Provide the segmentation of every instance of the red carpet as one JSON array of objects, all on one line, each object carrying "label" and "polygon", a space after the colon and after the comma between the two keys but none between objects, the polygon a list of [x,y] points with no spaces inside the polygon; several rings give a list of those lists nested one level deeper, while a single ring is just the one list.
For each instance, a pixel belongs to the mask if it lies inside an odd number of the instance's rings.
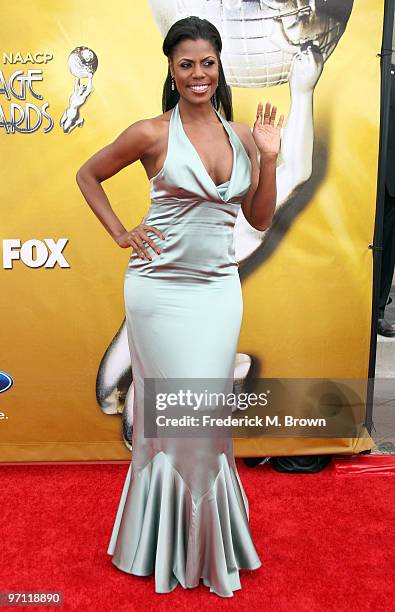
[{"label": "red carpet", "polygon": [[[263,566],[255,571],[240,571],[242,590],[235,592],[233,598],[221,599],[202,585],[190,591],[178,586],[171,594],[154,594],[152,577],[135,577],[124,574],[113,566],[106,550],[127,466],[106,464],[0,466],[2,522],[1,546],[2,550],[0,590],[58,590],[64,593],[64,607],[33,608],[46,610],[116,612],[148,610],[223,610],[279,612],[375,612],[393,609],[393,569],[390,515],[394,506],[393,477],[389,474],[338,471],[339,459],[321,473],[305,475],[279,474],[266,465],[251,469],[238,459],[239,472],[250,502],[251,528]],[[34,609],[14,607],[7,610]]]}]

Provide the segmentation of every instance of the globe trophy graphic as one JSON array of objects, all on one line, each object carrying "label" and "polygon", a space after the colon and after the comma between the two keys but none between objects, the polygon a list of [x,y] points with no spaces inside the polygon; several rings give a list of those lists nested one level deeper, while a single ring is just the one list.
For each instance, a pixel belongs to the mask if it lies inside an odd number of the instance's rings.
[{"label": "globe trophy graphic", "polygon": [[81,46],[75,48],[70,54],[68,60],[68,64],[71,74],[78,78],[91,77],[96,72],[98,65],[98,59],[95,53],[87,47]]},{"label": "globe trophy graphic", "polygon": [[[94,51],[85,46],[78,46],[70,54],[68,58],[68,66],[71,73],[75,78],[74,89],[69,99],[69,105],[64,112],[60,121],[60,125],[65,133],[69,133],[76,127],[82,127],[85,119],[80,117],[80,109],[92,91],[93,90],[92,83],[93,76],[97,69],[98,65],[98,58]],[[82,83],[81,79],[87,79],[87,83]]]},{"label": "globe trophy graphic", "polygon": [[163,37],[174,22],[191,15],[196,15],[213,23],[220,32],[223,44],[221,59],[228,85],[239,87],[267,87],[284,83],[288,81],[294,57],[306,46],[312,44],[320,50],[324,61],[331,55],[344,31],[352,9],[353,0],[185,0],[181,2],[177,0],[149,0],[156,24]]},{"label": "globe trophy graphic", "polygon": [[[248,224],[240,207],[234,229],[234,247],[241,280],[257,265],[261,265],[281,243],[282,238],[297,216],[309,202],[308,196],[299,198],[312,175],[314,134],[313,109],[314,90],[322,73],[324,64],[332,54],[345,30],[352,10],[353,0],[148,0],[156,24],[163,38],[174,22],[192,15],[207,19],[219,29],[223,44],[221,58],[228,86],[245,88],[263,88],[287,84],[290,89],[290,109],[281,136],[281,149],[277,166],[277,194],[276,209],[271,229],[259,231]],[[131,450],[133,426],[134,387],[125,319],[104,354],[99,367],[96,382],[96,397],[101,410],[107,414],[122,414],[124,443]],[[251,370],[252,358],[246,354],[237,352],[234,371],[234,393],[241,391]]]}]

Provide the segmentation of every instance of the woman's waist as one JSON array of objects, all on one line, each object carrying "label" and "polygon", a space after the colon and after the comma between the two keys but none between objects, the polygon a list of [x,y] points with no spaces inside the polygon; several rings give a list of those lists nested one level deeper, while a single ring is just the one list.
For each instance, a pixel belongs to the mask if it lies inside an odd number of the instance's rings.
[{"label": "woman's waist", "polygon": [[163,227],[158,228],[163,232],[165,239],[152,232],[147,233],[160,252],[156,252],[153,247],[144,242],[146,248],[152,259],[140,258],[134,250],[130,258],[129,265],[137,269],[162,268],[177,270],[181,272],[200,271],[205,274],[220,272],[224,273],[229,268],[237,267],[233,239],[233,231],[216,230],[209,230],[203,226],[196,232],[192,226],[180,231],[179,225],[175,224],[167,228]]},{"label": "woman's waist", "polygon": [[159,225],[163,227],[174,225],[183,226],[187,229],[192,226],[196,228],[207,227],[221,229],[225,232],[233,229],[236,220],[240,205],[224,203],[220,203],[212,201],[174,202],[174,200],[168,203],[157,203],[151,202],[148,210],[144,218],[145,224]]}]

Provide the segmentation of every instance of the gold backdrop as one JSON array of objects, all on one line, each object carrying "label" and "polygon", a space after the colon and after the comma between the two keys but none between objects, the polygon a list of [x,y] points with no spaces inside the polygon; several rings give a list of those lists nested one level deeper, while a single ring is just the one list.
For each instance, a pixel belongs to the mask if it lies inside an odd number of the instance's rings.
[{"label": "gold backdrop", "polygon": [[[2,7],[2,52],[50,52],[54,58],[45,64],[1,64],[5,79],[16,70],[43,69],[43,81],[33,84],[44,100],[26,98],[40,107],[46,101],[55,125],[45,134],[42,127],[33,133],[8,134],[1,127],[2,240],[67,239],[63,254],[70,267],[27,267],[22,260],[13,261],[13,269],[2,268],[2,349],[0,369],[12,375],[15,384],[0,396],[1,461],[117,460],[131,457],[121,438],[121,415],[104,415],[96,402],[95,387],[99,362],[124,318],[123,278],[130,252],[117,247],[86,204],[74,179],[77,170],[88,157],[108,143],[134,121],[159,114],[167,61],[161,50],[162,40],[147,2],[133,3],[120,0],[91,2],[84,0],[56,3],[49,0],[25,0]],[[306,208],[300,213],[274,254],[243,281],[244,315],[238,350],[255,356],[261,365],[257,376],[289,378],[366,378],[368,374],[372,291],[372,254],[368,247],[373,238],[378,157],[380,66],[376,53],[380,50],[383,6],[376,0],[355,3],[346,31],[325,67],[314,93],[314,164],[318,165],[325,150],[325,174]],[[93,80],[94,90],[82,109],[85,125],[65,135],[59,125],[74,84],[66,63],[69,53],[78,45],[87,45],[96,52],[100,63]],[[320,452],[358,452],[373,445],[369,439],[235,439],[236,456],[304,454]],[[137,162],[103,184],[112,206],[129,230],[139,222],[149,206],[149,184],[142,165]],[[234,119],[252,126],[258,101],[269,99],[286,113],[290,110],[289,87],[285,84],[267,89],[233,88]],[[4,114],[8,117],[11,103],[2,92],[0,98]]]}]

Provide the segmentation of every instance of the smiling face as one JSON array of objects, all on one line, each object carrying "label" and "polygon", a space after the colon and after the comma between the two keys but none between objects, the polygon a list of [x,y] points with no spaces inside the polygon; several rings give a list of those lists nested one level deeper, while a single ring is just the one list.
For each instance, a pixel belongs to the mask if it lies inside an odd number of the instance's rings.
[{"label": "smiling face", "polygon": [[217,54],[215,49],[209,41],[201,39],[196,40],[184,39],[175,47],[173,55],[169,60],[170,70],[173,77],[180,96],[193,103],[200,102],[207,102],[214,94],[218,85],[219,73],[219,66]]}]

